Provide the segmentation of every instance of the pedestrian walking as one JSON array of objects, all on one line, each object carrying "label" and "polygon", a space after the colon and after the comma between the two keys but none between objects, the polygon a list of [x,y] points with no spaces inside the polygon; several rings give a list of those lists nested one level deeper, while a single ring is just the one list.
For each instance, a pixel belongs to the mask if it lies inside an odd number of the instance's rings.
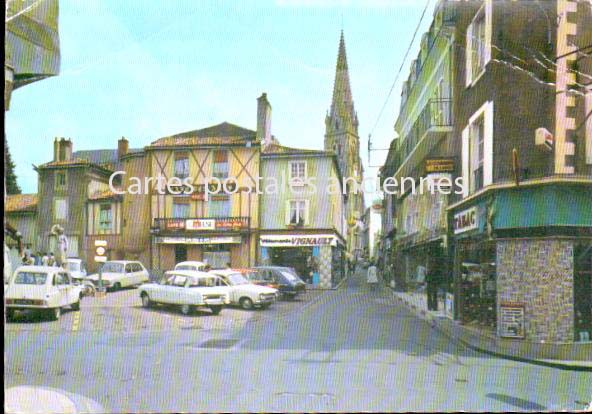
[{"label": "pedestrian walking", "polygon": [[368,267],[367,274],[367,282],[373,289],[378,283],[378,278],[377,269],[373,262],[370,262],[370,266]]},{"label": "pedestrian walking", "polygon": [[442,265],[441,261],[436,258],[433,258],[426,273],[426,284],[427,300],[428,310],[433,311],[438,311],[438,291],[441,281],[442,269]]}]

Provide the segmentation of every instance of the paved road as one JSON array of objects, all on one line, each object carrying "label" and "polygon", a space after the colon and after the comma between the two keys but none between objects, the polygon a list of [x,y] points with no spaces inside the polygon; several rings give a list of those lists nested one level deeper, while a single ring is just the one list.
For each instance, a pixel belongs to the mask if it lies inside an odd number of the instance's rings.
[{"label": "paved road", "polygon": [[25,385],[49,387],[89,398],[112,412],[247,411],[440,411],[445,410],[490,411],[572,410],[585,408],[585,402],[592,400],[592,374],[560,370],[500,359],[471,351],[451,342],[392,300],[389,292],[369,289],[359,276],[350,278],[338,291],[310,292],[301,301],[280,303],[266,311],[224,310],[220,316],[200,315],[185,317],[172,310],[145,310],[138,307],[134,291],[121,292],[107,299],[93,299],[84,304],[76,327],[74,313],[66,313],[60,322],[28,322],[8,324],[5,338],[5,387]]}]

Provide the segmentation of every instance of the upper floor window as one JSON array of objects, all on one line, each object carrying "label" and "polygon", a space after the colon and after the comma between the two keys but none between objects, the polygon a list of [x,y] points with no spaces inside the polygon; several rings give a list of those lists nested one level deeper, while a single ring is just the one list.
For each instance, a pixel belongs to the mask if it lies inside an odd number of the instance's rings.
[{"label": "upper floor window", "polygon": [[189,218],[190,216],[190,203],[184,200],[174,200],[173,203],[173,218]]},{"label": "upper floor window", "polygon": [[491,0],[486,0],[484,5],[480,9],[475,16],[472,22],[467,29],[466,38],[466,85],[468,86],[475,82],[484,70],[491,57]]},{"label": "upper floor window", "polygon": [[175,170],[174,175],[180,179],[186,179],[189,175],[189,159],[187,154],[184,153],[175,155]]},{"label": "upper floor window", "polygon": [[111,204],[101,204],[99,214],[99,231],[104,232],[110,232],[112,229],[112,211]]},{"label": "upper floor window", "polygon": [[304,185],[305,181],[307,177],[307,165],[306,161],[290,161],[289,164],[289,179],[291,185]]},{"label": "upper floor window", "polygon": [[212,176],[220,179],[224,179],[228,178],[229,171],[228,154],[228,150],[217,150],[214,151],[212,172]]},{"label": "upper floor window", "polygon": [[66,220],[68,216],[68,203],[66,198],[61,198],[63,197],[57,198],[58,197],[54,198],[54,219],[59,220]]},{"label": "upper floor window", "polygon": [[55,189],[64,189],[66,186],[66,173],[64,172],[56,172],[55,177]]},{"label": "upper floor window", "polygon": [[487,102],[471,117],[467,126],[462,133],[463,184],[465,197],[473,193],[492,183],[493,139],[493,102]]},{"label": "upper floor window", "polygon": [[208,213],[209,217],[231,217],[231,210],[230,197],[227,195],[221,196],[209,196],[211,197],[208,203]]},{"label": "upper floor window", "polygon": [[469,146],[470,156],[469,154],[470,173],[469,180],[471,193],[475,192],[482,188],[484,184],[483,180],[484,164],[484,115],[482,115],[470,126],[469,133]]},{"label": "upper floor window", "polygon": [[304,225],[308,223],[308,200],[292,200],[288,202],[286,222],[290,225]]}]

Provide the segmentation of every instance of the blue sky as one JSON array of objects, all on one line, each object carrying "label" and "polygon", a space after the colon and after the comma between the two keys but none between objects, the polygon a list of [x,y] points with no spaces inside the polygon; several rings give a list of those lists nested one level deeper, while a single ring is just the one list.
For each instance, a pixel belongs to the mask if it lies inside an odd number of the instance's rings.
[{"label": "blue sky", "polygon": [[[256,128],[256,98],[265,91],[272,105],[272,133],[285,145],[312,148],[323,148],[324,116],[330,105],[340,30],[343,24],[353,94],[360,124],[359,131],[363,161],[368,174],[376,175],[377,168],[368,168],[367,137],[375,123],[425,4],[423,0],[368,0],[184,1],[127,0],[123,1],[61,0],[59,21],[62,60],[61,75],[16,90],[13,94],[10,111],[6,113],[6,133],[22,192],[37,192],[37,176],[31,166],[51,160],[53,137],[71,137],[75,150],[115,148],[121,135],[129,138],[131,147],[141,147],[162,136],[205,127],[225,121],[252,129]],[[417,55],[419,40],[430,24],[435,0],[433,0],[398,82],[373,136],[374,148],[386,148],[394,135],[393,129],[400,96],[400,86],[407,76],[410,61]],[[373,152],[371,165],[381,164],[386,152]]]}]

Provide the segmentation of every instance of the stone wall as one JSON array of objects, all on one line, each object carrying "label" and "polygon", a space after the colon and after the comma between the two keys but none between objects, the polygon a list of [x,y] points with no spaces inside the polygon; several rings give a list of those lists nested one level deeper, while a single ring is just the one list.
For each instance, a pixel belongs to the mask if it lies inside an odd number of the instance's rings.
[{"label": "stone wall", "polygon": [[498,328],[500,324],[500,316],[499,307],[502,302],[522,303],[525,307],[525,328],[526,340],[554,342],[571,342],[574,338],[573,270],[573,241],[553,239],[543,240],[524,240],[505,240],[497,242],[497,274]]}]

